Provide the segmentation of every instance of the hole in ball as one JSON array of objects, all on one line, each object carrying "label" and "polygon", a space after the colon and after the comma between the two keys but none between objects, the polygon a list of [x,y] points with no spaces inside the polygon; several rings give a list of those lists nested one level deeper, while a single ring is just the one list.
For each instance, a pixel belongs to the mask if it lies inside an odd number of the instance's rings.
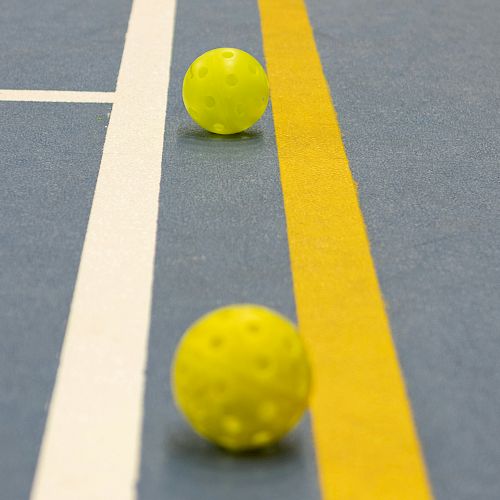
[{"label": "hole in ball", "polygon": [[263,356],[259,356],[256,360],[256,364],[259,369],[265,371],[263,370],[268,370],[270,366],[270,361],[267,357]]},{"label": "hole in ball", "polygon": [[223,344],[223,338],[219,336],[213,336],[210,341],[211,346],[216,349],[222,346]]},{"label": "hole in ball", "polygon": [[256,333],[260,331],[260,326],[257,322],[251,321],[250,320],[247,324],[247,327],[250,332],[255,333]]},{"label": "hole in ball", "polygon": [[261,431],[256,433],[252,436],[252,443],[255,445],[259,446],[263,446],[270,443],[272,439],[272,434],[269,432],[265,431]]},{"label": "hole in ball", "polygon": [[226,76],[226,82],[229,86],[233,86],[237,85],[238,81],[238,78],[233,74]]},{"label": "hole in ball", "polygon": [[204,67],[201,67],[198,72],[198,76],[201,78],[204,78],[208,73],[208,68]]},{"label": "hole in ball", "polygon": [[276,416],[277,412],[277,407],[273,402],[269,401],[264,401],[266,402],[261,403],[258,409],[258,415],[261,421],[268,422],[272,420]]},{"label": "hole in ball", "polygon": [[242,428],[242,424],[240,420],[234,416],[232,415],[227,415],[223,418],[222,425],[224,431],[231,435],[239,434],[241,432]]},{"label": "hole in ball", "polygon": [[209,108],[210,108],[214,107],[215,103],[215,99],[211,96],[207,96],[205,99],[205,105]]},{"label": "hole in ball", "polygon": [[222,54],[223,57],[228,59],[233,57],[234,55],[235,54],[231,51],[224,51]]}]

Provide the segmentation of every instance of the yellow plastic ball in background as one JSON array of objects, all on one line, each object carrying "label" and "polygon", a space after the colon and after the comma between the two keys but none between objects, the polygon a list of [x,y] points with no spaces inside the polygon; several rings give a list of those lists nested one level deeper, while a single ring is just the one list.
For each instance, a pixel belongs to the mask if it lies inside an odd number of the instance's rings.
[{"label": "yellow plastic ball in background", "polygon": [[251,55],[241,50],[233,48],[217,48],[204,53],[193,62],[186,72],[183,83],[183,101],[190,116],[198,125],[211,132],[219,134],[232,134],[240,132],[248,128],[258,121],[265,111],[269,98],[269,88],[267,76],[261,64]]},{"label": "yellow plastic ball in background", "polygon": [[172,366],[172,387],[177,406],[197,433],[209,440],[229,450],[240,451],[263,447],[277,441],[297,424],[307,407],[310,388],[310,369],[303,342],[294,325],[283,316],[265,307],[253,305],[234,305],[213,311],[200,319],[186,331],[177,348]]}]

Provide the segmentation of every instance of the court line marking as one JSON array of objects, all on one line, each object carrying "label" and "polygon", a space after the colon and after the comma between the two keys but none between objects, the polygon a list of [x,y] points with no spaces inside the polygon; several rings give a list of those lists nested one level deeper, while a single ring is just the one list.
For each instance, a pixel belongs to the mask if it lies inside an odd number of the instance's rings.
[{"label": "court line marking", "polygon": [[98,92],[76,91],[41,90],[28,90],[6,89],[0,89],[0,101],[37,102],[53,102],[76,103],[113,103],[115,98],[115,92]]},{"label": "court line marking", "polygon": [[269,76],[288,232],[292,270],[299,325],[312,354],[315,389],[311,405],[320,484],[325,500],[428,499],[431,493],[412,416],[370,252],[369,243],[327,81],[324,75],[304,0],[259,0],[265,58]]},{"label": "court line marking", "polygon": [[149,329],[159,191],[176,0],[135,0],[133,4],[105,144],[60,361],[31,496],[31,500],[55,500],[134,499],[139,472],[145,371]]}]

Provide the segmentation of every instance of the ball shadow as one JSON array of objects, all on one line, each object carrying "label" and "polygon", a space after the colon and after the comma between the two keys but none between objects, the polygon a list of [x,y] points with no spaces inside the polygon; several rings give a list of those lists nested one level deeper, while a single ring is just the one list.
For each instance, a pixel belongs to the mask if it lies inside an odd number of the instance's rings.
[{"label": "ball shadow", "polygon": [[253,147],[262,143],[264,139],[262,131],[258,128],[251,128],[245,131],[235,134],[223,135],[212,133],[197,127],[184,125],[180,127],[177,132],[177,142],[181,144],[185,147],[196,147],[200,146],[204,148],[210,147],[211,145],[216,147],[222,145],[226,148],[228,145],[241,147],[242,146]]},{"label": "ball shadow", "polygon": [[270,492],[268,498],[286,498],[291,491],[302,490],[305,476],[304,465],[308,457],[305,449],[304,434],[293,430],[281,443],[259,450],[240,453],[229,452],[210,443],[198,436],[181,419],[173,418],[165,429],[163,445],[164,453],[164,472],[170,485],[175,488],[176,498],[193,498],[201,492],[205,493],[207,498],[213,499],[226,498],[237,499],[243,494],[242,499],[263,498],[259,495],[253,495],[262,491]]},{"label": "ball shadow", "polygon": [[257,462],[262,465],[266,463],[294,461],[300,453],[300,444],[292,438],[288,438],[266,448],[240,452],[232,452],[208,442],[195,434],[190,430],[183,427],[167,434],[165,444],[169,451],[169,454],[174,455],[179,462],[187,461],[210,470],[232,467],[248,466],[248,462]]}]

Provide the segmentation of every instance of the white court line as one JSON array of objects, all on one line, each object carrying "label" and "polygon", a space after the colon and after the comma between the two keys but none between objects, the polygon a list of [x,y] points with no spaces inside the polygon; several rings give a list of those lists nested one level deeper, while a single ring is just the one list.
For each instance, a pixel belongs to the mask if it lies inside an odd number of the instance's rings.
[{"label": "white court line", "polygon": [[115,98],[115,92],[98,92],[76,91],[39,90],[27,90],[5,89],[0,89],[0,101],[42,102],[54,102],[77,103],[113,103]]},{"label": "white court line", "polygon": [[57,375],[31,496],[31,500],[131,500],[135,498],[140,462],[143,401],[151,301],[159,190],[175,8],[175,0],[134,0],[104,150]]}]

